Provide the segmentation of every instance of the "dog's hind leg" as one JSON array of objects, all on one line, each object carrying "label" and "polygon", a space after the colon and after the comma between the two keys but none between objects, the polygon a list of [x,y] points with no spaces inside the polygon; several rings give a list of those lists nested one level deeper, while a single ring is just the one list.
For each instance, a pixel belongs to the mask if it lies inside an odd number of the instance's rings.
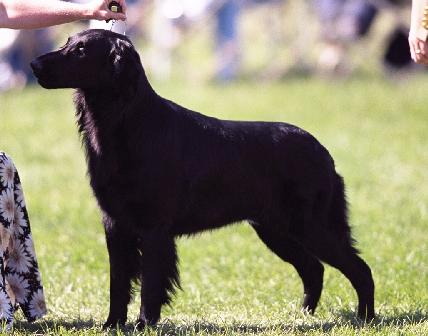
[{"label": "dog's hind leg", "polygon": [[254,229],[260,238],[267,246],[267,247],[283,260],[292,264],[298,273],[302,280],[304,288],[304,296],[302,308],[310,313],[314,313],[321,295],[323,284],[323,278],[324,268],[320,261],[306,250],[301,244],[292,238],[283,234],[276,232],[272,228],[271,226],[260,224],[253,224]]},{"label": "dog's hind leg", "polygon": [[357,293],[359,302],[358,309],[358,314],[359,318],[370,321],[375,317],[374,309],[374,283],[371,272],[369,267],[362,258],[358,256],[358,252],[352,245],[352,243],[335,236],[335,234],[325,229],[321,229],[314,232],[313,241],[307,245],[318,258],[336,268],[348,278],[355,289]]},{"label": "dog's hind leg", "polygon": [[154,325],[159,321],[162,305],[170,302],[171,296],[175,291],[175,287],[179,287],[179,275],[177,266],[178,260],[174,238],[173,236],[161,230],[154,229],[152,231],[144,233],[141,241],[142,261],[142,273],[141,302],[140,314],[137,326],[140,330],[146,325]]},{"label": "dog's hind leg", "polygon": [[139,269],[140,256],[136,242],[134,238],[130,237],[127,231],[118,229],[113,220],[104,214],[103,220],[105,228],[108,252],[109,252],[110,270],[110,306],[109,315],[103,327],[104,329],[109,328],[113,328],[119,325],[125,325],[127,318],[127,306],[130,300],[131,294],[131,279],[137,276]]},{"label": "dog's hind leg", "polygon": [[[354,248],[347,217],[347,208],[345,196],[343,179],[338,175],[336,175],[331,201],[328,208],[328,212],[324,212],[325,219],[322,214],[312,220],[311,230],[311,234],[306,236],[304,240],[305,247],[309,250],[321,260],[331,265],[339,270],[349,279],[356,291],[359,299],[358,312],[358,316],[362,319],[367,320],[371,320],[375,317],[374,306],[374,293],[375,287],[370,268],[358,255],[358,251]],[[320,225],[316,223],[324,223]]]}]

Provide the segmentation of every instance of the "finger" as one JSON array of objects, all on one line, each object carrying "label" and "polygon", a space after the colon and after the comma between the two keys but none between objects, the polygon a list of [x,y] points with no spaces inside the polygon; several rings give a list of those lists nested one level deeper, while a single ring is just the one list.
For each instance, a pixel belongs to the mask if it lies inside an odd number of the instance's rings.
[{"label": "finger", "polygon": [[412,60],[416,62],[416,53],[417,47],[415,47],[415,45],[414,41],[413,41],[409,39],[409,47]]},{"label": "finger", "polygon": [[416,57],[415,62],[419,64],[421,64],[428,65],[428,57],[424,55],[420,54],[417,54]]},{"label": "finger", "polygon": [[124,13],[117,13],[111,12],[108,14],[108,18],[110,19],[117,20],[122,20],[122,21],[126,20],[127,17],[126,16]]},{"label": "finger", "polygon": [[428,46],[426,42],[424,41],[420,41],[419,40],[418,45],[421,50],[422,55],[427,56],[428,56]]},{"label": "finger", "polygon": [[422,63],[424,59],[427,55],[427,52],[425,43],[417,39],[413,41],[413,42],[411,45],[411,50],[414,61],[418,63]]},{"label": "finger", "polygon": [[413,61],[416,61],[416,57],[414,48],[412,44],[409,45],[410,49],[409,47],[411,57]]},{"label": "finger", "polygon": [[127,8],[126,1],[124,0],[117,0],[118,2],[122,7],[122,12],[126,15]]},{"label": "finger", "polygon": [[420,62],[422,59],[424,55],[422,55],[422,51],[418,48],[420,47],[414,47],[413,51],[414,53],[414,61],[416,62]]},{"label": "finger", "polygon": [[416,62],[416,63],[424,66],[428,66],[428,59],[424,60],[421,60]]},{"label": "finger", "polygon": [[426,42],[419,39],[417,39],[412,43],[412,47],[414,55],[414,61],[419,64],[422,64],[427,65],[428,63],[428,47]]}]

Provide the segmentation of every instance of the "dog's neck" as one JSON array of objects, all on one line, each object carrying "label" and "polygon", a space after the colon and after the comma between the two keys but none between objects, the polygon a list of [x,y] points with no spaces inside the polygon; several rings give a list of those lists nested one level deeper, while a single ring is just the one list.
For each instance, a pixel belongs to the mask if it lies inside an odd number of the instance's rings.
[{"label": "dog's neck", "polygon": [[75,95],[75,102],[77,111],[78,123],[81,125],[79,118],[84,116],[80,114],[91,114],[96,123],[104,123],[113,124],[119,121],[128,113],[132,113],[133,109],[131,107],[137,103],[144,106],[156,99],[157,95],[149,83],[145,74],[141,74],[138,79],[123,86],[108,86],[96,88],[81,89],[77,89]]},{"label": "dog's neck", "polygon": [[[106,145],[100,142],[110,140],[100,134],[101,130],[105,131],[108,135],[113,130],[121,127],[125,118],[135,111],[134,105],[145,106],[151,106],[157,95],[149,83],[144,72],[135,83],[128,83],[124,88],[112,87],[105,87],[94,89],[76,89],[74,100],[76,107],[76,113],[78,129],[88,150],[93,150],[96,154],[100,155],[102,151],[102,147]],[[145,111],[138,110],[143,114]]]},{"label": "dog's neck", "polygon": [[77,89],[77,94],[82,97],[95,113],[99,110],[103,111],[114,108],[116,110],[120,109],[137,99],[141,101],[141,99],[150,99],[156,95],[145,74],[143,73],[138,77],[124,84],[122,83],[112,83],[112,85],[97,87],[99,88],[83,88]]}]

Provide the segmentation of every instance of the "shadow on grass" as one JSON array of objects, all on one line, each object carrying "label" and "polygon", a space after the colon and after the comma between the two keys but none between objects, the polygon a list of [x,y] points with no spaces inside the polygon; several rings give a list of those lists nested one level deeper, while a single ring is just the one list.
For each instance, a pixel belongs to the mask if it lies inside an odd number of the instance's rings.
[{"label": "shadow on grass", "polygon": [[62,330],[72,331],[73,330],[86,330],[96,328],[100,329],[100,323],[93,320],[80,320],[80,319],[72,321],[57,319],[59,320],[41,320],[34,322],[30,323],[25,321],[16,321],[14,324],[14,328],[18,331],[23,331],[35,333],[41,333],[45,334],[58,332],[58,333]]},{"label": "shadow on grass", "polygon": [[[236,322],[229,324],[226,322],[222,325],[205,321],[199,321],[189,324],[182,324],[169,321],[162,322],[155,328],[145,330],[150,334],[155,333],[160,336],[178,336],[193,335],[201,333],[210,334],[227,334],[231,333],[240,334],[259,334],[271,331],[278,331],[282,333],[293,332],[297,332],[304,333],[312,331],[330,332],[333,328],[344,327],[351,327],[355,329],[367,328],[379,330],[385,327],[391,326],[396,327],[411,324],[416,324],[428,322],[428,312],[424,311],[417,311],[392,315],[378,315],[375,320],[370,323],[365,323],[360,320],[352,313],[348,311],[339,311],[337,321],[328,321],[326,322],[300,319],[294,323],[293,322],[268,325],[260,325]],[[63,331],[81,331],[91,329],[95,332],[101,332],[101,324],[93,320],[78,320],[74,321],[56,320],[47,320],[33,323],[18,321],[14,324],[14,329],[27,332],[41,334],[59,334]],[[134,323],[129,323],[121,329],[119,335],[127,335],[146,334],[146,332],[136,332]],[[108,334],[113,335],[117,334],[116,330],[111,330]]]},{"label": "shadow on grass", "polygon": [[307,320],[302,319],[295,323],[284,323],[268,325],[263,325],[239,324],[239,322],[233,324],[221,326],[207,322],[197,322],[192,325],[180,325],[170,322],[163,323],[157,327],[157,335],[175,335],[180,336],[196,334],[202,332],[208,334],[227,334],[231,332],[241,334],[259,334],[271,331],[278,331],[284,334],[291,332],[295,332],[306,333],[312,331],[317,331],[328,332],[339,327],[351,327],[354,329],[368,328],[375,329],[380,329],[390,326],[400,326],[408,324],[416,324],[428,322],[428,312],[419,311],[389,316],[385,316],[379,315],[375,320],[370,323],[366,323],[357,318],[354,314],[348,311],[340,311],[340,320],[324,322]]}]

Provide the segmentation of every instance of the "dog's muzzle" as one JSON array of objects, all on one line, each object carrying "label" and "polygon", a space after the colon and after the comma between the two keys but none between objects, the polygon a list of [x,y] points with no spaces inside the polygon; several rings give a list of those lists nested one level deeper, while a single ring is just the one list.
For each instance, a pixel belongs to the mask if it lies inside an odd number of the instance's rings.
[{"label": "dog's muzzle", "polygon": [[54,88],[54,83],[53,81],[54,77],[49,68],[49,67],[44,66],[47,64],[44,64],[37,58],[31,62],[30,65],[34,75],[41,86],[48,89],[53,88]]},{"label": "dog's muzzle", "polygon": [[42,66],[40,62],[36,59],[30,63],[30,65],[32,70],[34,74],[37,78],[39,78],[42,72]]}]

